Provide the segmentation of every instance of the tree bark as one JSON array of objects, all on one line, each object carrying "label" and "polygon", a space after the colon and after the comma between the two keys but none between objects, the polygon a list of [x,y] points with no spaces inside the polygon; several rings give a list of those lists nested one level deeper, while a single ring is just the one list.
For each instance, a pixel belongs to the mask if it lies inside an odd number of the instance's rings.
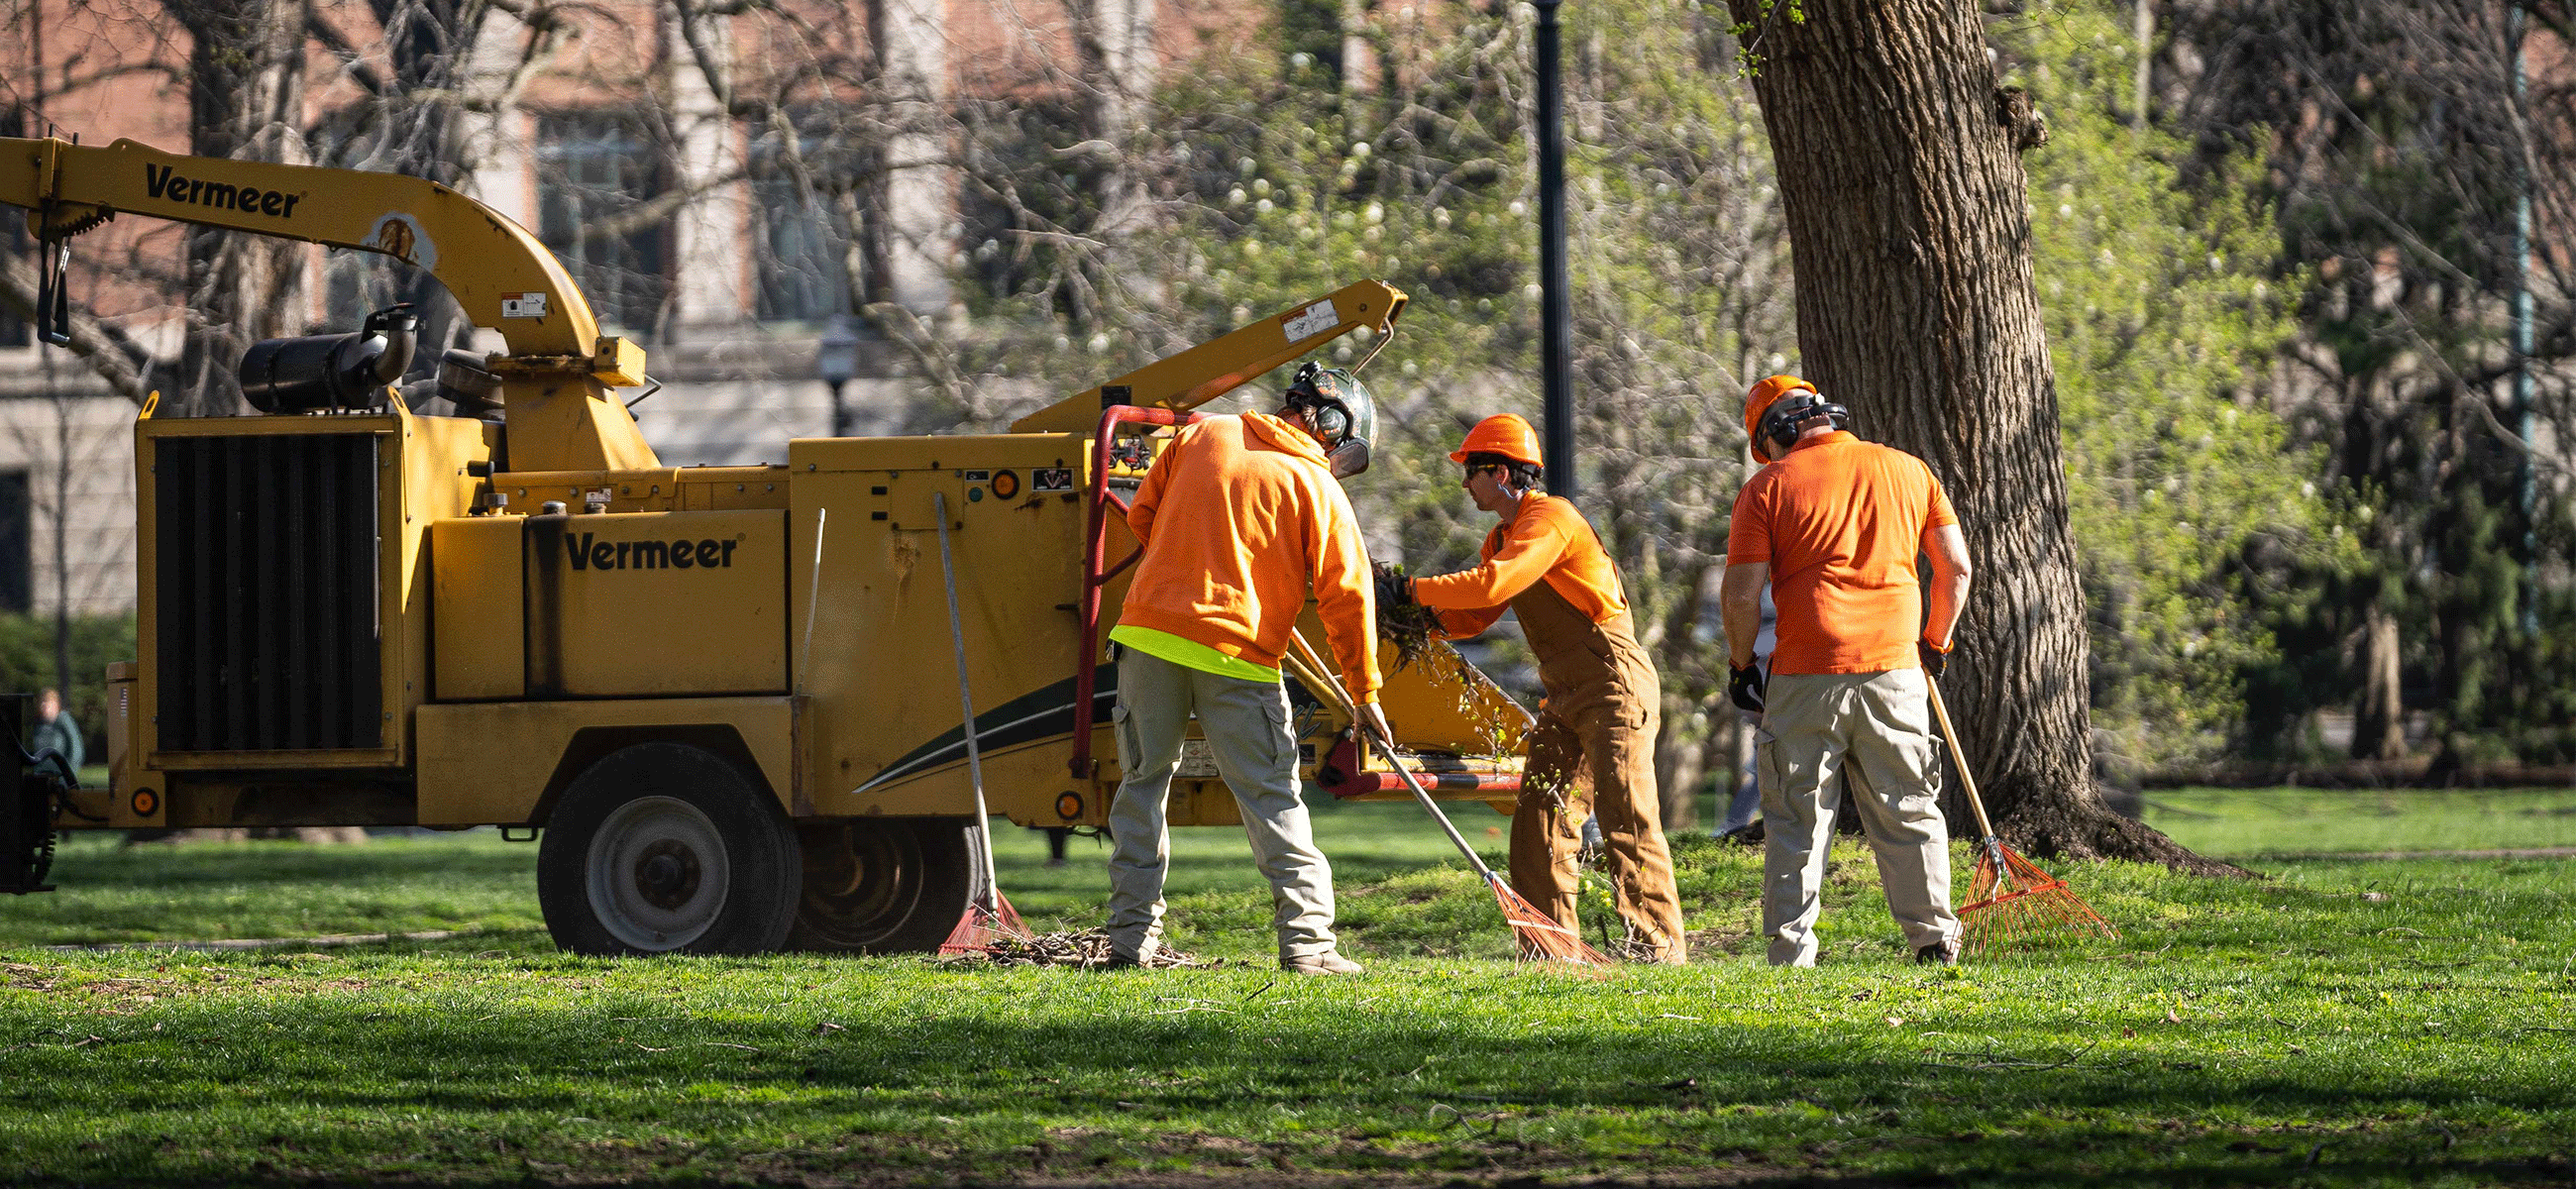
[{"label": "tree bark", "polygon": [[1802,21],[1760,0],[1729,0],[1757,61],[1753,80],[1773,146],[1793,251],[1799,338],[1806,374],[1825,394],[1850,406],[1861,434],[1925,458],[1955,501],[1977,573],[1943,689],[2000,834],[2039,856],[2145,860],[2202,872],[2235,872],[2105,808],[2091,774],[2085,614],[2068,517],[2054,380],[2033,280],[2027,181],[2018,153],[2046,138],[2025,94],[1996,84],[1976,6],[1961,0],[1805,4]]},{"label": "tree bark", "polygon": [[[1669,832],[1691,832],[1699,827],[1698,810],[1699,792],[1707,777],[1706,760],[1709,746],[1706,741],[1691,737],[1676,738],[1673,712],[1677,699],[1668,697],[1663,700],[1664,732],[1658,743],[1659,816],[1662,827]],[[1682,709],[1695,712],[1700,708],[1683,702]]]},{"label": "tree bark", "polygon": [[[386,36],[385,46],[392,78],[391,93],[380,97],[382,130],[365,166],[432,180],[462,190],[477,166],[464,140],[460,105],[449,96],[465,93],[476,69],[475,52],[484,24],[495,9],[483,0],[370,0],[370,7]],[[414,372],[433,371],[445,349],[470,343],[474,328],[448,290],[425,270],[401,267],[394,272],[394,299],[412,304],[421,321]],[[331,310],[336,329],[354,329],[363,310]]]},{"label": "tree bark", "polygon": [[[189,33],[190,152],[197,156],[278,161],[302,159],[302,49],[308,8],[301,0],[164,0],[165,11]],[[302,330],[292,322],[302,311],[303,256],[300,243],[215,228],[191,227],[187,233],[190,319],[182,349],[181,372],[189,386],[185,392],[165,393],[179,415],[229,414],[241,408],[241,391],[235,368],[244,350],[255,341]]]},{"label": "tree bark", "polygon": [[2402,758],[2406,753],[2401,695],[2400,637],[2398,620],[2388,609],[2374,602],[2366,611],[2358,666],[2364,682],[2357,703],[2350,754],[2356,760],[2388,760]]}]

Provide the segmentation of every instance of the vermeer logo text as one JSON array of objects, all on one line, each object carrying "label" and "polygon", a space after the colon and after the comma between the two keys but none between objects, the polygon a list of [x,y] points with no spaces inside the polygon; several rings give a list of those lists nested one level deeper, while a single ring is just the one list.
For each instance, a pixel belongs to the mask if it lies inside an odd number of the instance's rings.
[{"label": "vermeer logo text", "polygon": [[289,218],[304,195],[177,176],[172,167],[148,164],[144,166],[148,197],[217,208]]},{"label": "vermeer logo text", "polygon": [[577,539],[567,534],[564,540],[573,570],[729,568],[738,540],[703,539],[699,540],[616,542],[596,540],[593,533],[581,533]]}]

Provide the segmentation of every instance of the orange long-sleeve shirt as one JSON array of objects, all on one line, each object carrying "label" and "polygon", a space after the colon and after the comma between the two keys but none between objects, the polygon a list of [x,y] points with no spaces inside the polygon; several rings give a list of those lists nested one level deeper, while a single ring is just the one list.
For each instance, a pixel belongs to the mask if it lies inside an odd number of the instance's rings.
[{"label": "orange long-sleeve shirt", "polygon": [[1569,500],[1535,493],[1523,500],[1513,520],[1492,530],[1481,546],[1482,565],[1468,570],[1416,579],[1412,587],[1415,600],[1437,611],[1444,632],[1454,639],[1475,636],[1493,625],[1514,598],[1542,580],[1595,623],[1601,623],[1628,609],[1619,578],[1597,535]]},{"label": "orange long-sleeve shirt", "polygon": [[1145,549],[1121,609],[1119,624],[1163,631],[1264,666],[1277,668],[1311,587],[1348,691],[1362,703],[1373,701],[1379,685],[1371,569],[1349,503],[1317,441],[1288,422],[1261,413],[1209,418],[1184,428],[1161,451],[1131,503],[1128,524]]}]

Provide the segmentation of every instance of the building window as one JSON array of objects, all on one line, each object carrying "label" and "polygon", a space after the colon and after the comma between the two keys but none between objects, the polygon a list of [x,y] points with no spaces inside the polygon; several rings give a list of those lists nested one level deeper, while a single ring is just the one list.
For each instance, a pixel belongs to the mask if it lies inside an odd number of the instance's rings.
[{"label": "building window", "polygon": [[846,241],[839,233],[832,211],[822,205],[829,200],[818,193],[808,202],[791,178],[763,177],[755,180],[761,222],[758,258],[758,318],[770,321],[822,321],[847,310]]},{"label": "building window", "polygon": [[667,214],[627,227],[669,188],[671,174],[660,151],[637,121],[618,114],[582,113],[540,117],[538,124],[538,165],[541,196],[539,238],[560,257],[582,287],[600,321],[616,332],[639,338],[651,338],[673,289],[669,277],[670,220]]},{"label": "building window", "polygon": [[24,613],[32,608],[33,568],[31,527],[32,507],[29,474],[26,470],[0,471],[0,611]]},{"label": "building window", "polygon": [[[848,311],[847,238],[834,196],[817,188],[800,187],[789,169],[776,132],[758,137],[751,148],[751,173],[759,220],[757,252],[757,317],[767,321],[822,321]],[[808,135],[798,148],[811,177],[824,184],[847,165],[837,163],[824,138]]]}]

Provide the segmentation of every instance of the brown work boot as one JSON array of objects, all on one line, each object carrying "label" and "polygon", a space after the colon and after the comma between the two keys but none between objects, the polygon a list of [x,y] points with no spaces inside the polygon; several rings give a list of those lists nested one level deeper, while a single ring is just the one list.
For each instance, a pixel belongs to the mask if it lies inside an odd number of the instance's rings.
[{"label": "brown work boot", "polygon": [[1283,956],[1280,963],[1282,970],[1301,975],[1347,975],[1361,973],[1364,969],[1361,965],[1342,956],[1336,951],[1329,950],[1314,954],[1294,957]]},{"label": "brown work boot", "polygon": [[1914,955],[1918,964],[1935,964],[1943,966],[1958,966],[1960,946],[1956,939],[1949,939],[1942,942],[1919,947]]}]

